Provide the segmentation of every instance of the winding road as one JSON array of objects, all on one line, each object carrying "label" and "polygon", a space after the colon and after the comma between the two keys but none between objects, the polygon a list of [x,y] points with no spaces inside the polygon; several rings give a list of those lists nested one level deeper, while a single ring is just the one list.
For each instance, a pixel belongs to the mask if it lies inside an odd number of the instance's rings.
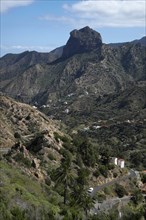
[{"label": "winding road", "polygon": [[127,175],[117,178],[111,181],[101,185],[94,187],[92,192],[90,193],[91,197],[94,197],[96,194],[96,192],[101,190],[108,186],[112,185],[117,182],[119,182],[125,180],[129,178],[133,178],[137,176],[136,175],[135,171],[131,169]]}]

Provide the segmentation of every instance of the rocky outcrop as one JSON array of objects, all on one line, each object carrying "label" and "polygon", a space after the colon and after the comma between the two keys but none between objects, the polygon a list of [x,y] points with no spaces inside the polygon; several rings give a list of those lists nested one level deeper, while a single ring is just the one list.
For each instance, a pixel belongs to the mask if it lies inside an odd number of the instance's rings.
[{"label": "rocky outcrop", "polygon": [[81,54],[79,53],[89,52],[95,49],[101,49],[102,41],[100,33],[97,32],[93,30],[87,26],[79,30],[74,30],[70,33],[70,37],[68,41],[63,50],[63,54],[62,56],[63,58],[67,58],[75,54]]}]

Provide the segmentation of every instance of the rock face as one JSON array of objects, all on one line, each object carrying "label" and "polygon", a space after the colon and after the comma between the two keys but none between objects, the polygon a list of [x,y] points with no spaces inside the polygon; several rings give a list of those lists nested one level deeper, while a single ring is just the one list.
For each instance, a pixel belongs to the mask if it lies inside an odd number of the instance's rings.
[{"label": "rock face", "polygon": [[68,41],[63,50],[63,57],[66,58],[71,56],[75,54],[87,52],[89,52],[95,49],[101,49],[102,42],[101,35],[97,32],[93,30],[87,26],[79,30],[74,30],[70,33],[70,37]]}]

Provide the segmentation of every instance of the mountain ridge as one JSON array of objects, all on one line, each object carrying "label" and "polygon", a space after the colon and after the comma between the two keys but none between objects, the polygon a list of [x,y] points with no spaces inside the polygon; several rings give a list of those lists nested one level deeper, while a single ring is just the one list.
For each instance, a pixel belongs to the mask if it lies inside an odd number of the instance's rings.
[{"label": "mountain ridge", "polygon": [[[38,52],[25,53],[14,57],[15,62],[10,61],[5,57],[0,59],[1,68],[0,73],[1,80],[0,85],[0,91],[20,101],[35,105],[47,114],[51,115],[51,117],[55,117],[56,113],[58,114],[60,108],[61,110],[57,118],[62,117],[61,115],[67,115],[73,110],[71,106],[77,105],[76,109],[79,113],[81,108],[82,114],[87,114],[79,103],[82,98],[86,104],[85,110],[87,107],[89,102],[88,98],[90,97],[91,103],[95,98],[99,101],[102,97],[111,95],[114,97],[115,94],[125,91],[136,86],[145,84],[146,76],[145,72],[146,66],[146,57],[145,48],[139,43],[126,43],[118,47],[113,47],[110,45],[104,44],[99,33],[87,27],[77,30],[71,32],[70,37],[65,46],[61,50],[56,60],[48,62],[49,53],[47,56],[47,63],[46,60],[46,56],[44,60],[43,59],[44,54],[40,55]],[[26,57],[26,53],[30,55]],[[88,42],[88,36],[90,40]],[[73,47],[73,50],[69,49]],[[75,43],[76,47],[73,46]]]},{"label": "mountain ridge", "polygon": [[142,45],[142,46],[146,46],[146,36],[142,37],[142,38],[127,42],[115,43],[111,43],[107,44],[113,47],[115,47],[122,46],[124,44],[130,43],[133,44],[137,44],[138,43]]}]

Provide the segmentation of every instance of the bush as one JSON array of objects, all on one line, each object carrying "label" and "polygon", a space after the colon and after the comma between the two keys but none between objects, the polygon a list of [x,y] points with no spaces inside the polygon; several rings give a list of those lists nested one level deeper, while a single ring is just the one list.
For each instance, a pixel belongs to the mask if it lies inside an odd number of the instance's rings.
[{"label": "bush", "polygon": [[54,137],[57,142],[60,142],[58,141],[62,139],[60,138],[61,136],[56,132],[54,132]]},{"label": "bush", "polygon": [[66,136],[62,136],[56,132],[54,132],[54,137],[57,142],[59,142],[59,140],[60,140],[65,143],[70,143],[70,141],[68,137]]},{"label": "bush", "polygon": [[32,119],[31,118],[30,115],[27,115],[25,119],[28,120]]},{"label": "bush", "polygon": [[99,170],[96,170],[93,174],[96,178],[99,177],[100,173]]},{"label": "bush", "polygon": [[102,193],[98,192],[96,196],[96,200],[97,199],[99,203],[101,203],[106,199],[106,195],[101,192]]},{"label": "bush", "polygon": [[49,155],[48,153],[48,158],[51,160],[56,160],[55,156],[51,153]]},{"label": "bush", "polygon": [[115,172],[113,174],[114,179],[115,178],[119,175]]},{"label": "bush", "polygon": [[16,139],[21,138],[21,136],[17,131],[16,133],[15,131],[14,136]]},{"label": "bush", "polygon": [[113,164],[109,164],[107,165],[109,170],[111,170],[115,168],[115,165]]},{"label": "bush", "polygon": [[23,164],[29,168],[31,167],[31,162],[28,158],[24,157],[23,153],[19,153],[15,155],[14,159],[18,162],[22,163]]},{"label": "bush", "polygon": [[12,220],[17,220],[15,219],[22,220],[26,220],[25,213],[25,211],[20,209],[20,208],[16,206],[17,207],[13,207],[11,210],[12,218]]},{"label": "bush", "polygon": [[132,196],[132,199],[130,200],[132,200],[134,204],[138,205],[139,204],[143,201],[143,196],[142,192],[138,189],[137,189],[133,192]]},{"label": "bush", "polygon": [[115,185],[115,192],[117,193],[118,197],[122,198],[124,195],[127,195],[127,192],[125,188],[121,185],[117,183]]},{"label": "bush", "polygon": [[45,179],[45,183],[49,186],[51,185],[51,181],[50,177],[48,177]]},{"label": "bush", "polygon": [[105,187],[104,189],[104,193],[108,195],[110,195],[112,193],[112,189],[109,187]]},{"label": "bush", "polygon": [[102,175],[106,178],[108,177],[108,170],[106,166],[102,165],[100,165],[99,170]]},{"label": "bush", "polygon": [[143,183],[146,183],[146,174],[142,174],[141,179]]}]

